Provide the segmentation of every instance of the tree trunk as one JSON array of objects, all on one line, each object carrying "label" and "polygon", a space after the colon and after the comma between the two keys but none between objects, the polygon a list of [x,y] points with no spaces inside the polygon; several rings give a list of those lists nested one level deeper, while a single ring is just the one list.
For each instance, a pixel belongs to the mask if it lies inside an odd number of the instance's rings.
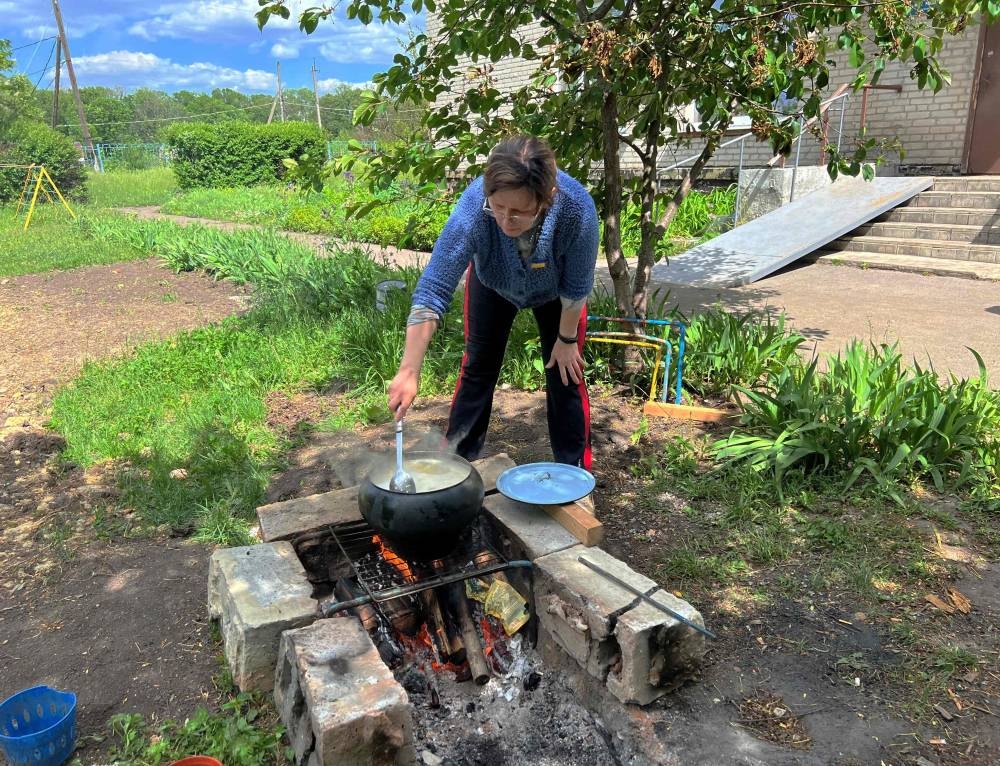
[{"label": "tree trunk", "polygon": [[658,191],[657,142],[661,127],[660,120],[651,120],[646,135],[646,153],[643,157],[640,232],[640,246],[631,299],[633,315],[640,318],[646,318],[648,306],[648,286],[652,266],[655,261],[655,246],[660,238],[656,236],[656,226],[653,220],[655,199]]},{"label": "tree trunk", "polygon": [[612,83],[605,83],[606,89],[602,110],[603,162],[605,194],[604,205],[604,246],[618,311],[623,316],[627,316],[631,310],[631,280],[628,267],[621,249],[621,233],[622,187],[619,154],[618,116],[617,95]]},{"label": "tree trunk", "polygon": [[721,133],[710,136],[704,148],[687,175],[683,178],[676,192],[667,205],[656,226],[654,233],[657,242],[664,235],[672,220],[676,215],[683,201],[696,183],[705,167],[714,155],[721,139]]}]

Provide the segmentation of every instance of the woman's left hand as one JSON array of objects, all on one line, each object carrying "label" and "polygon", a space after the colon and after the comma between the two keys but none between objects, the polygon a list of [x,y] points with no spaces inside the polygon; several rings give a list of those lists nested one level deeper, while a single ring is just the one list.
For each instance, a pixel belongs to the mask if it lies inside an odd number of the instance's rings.
[{"label": "woman's left hand", "polygon": [[547,370],[557,365],[563,385],[568,385],[570,381],[577,385],[583,381],[583,375],[584,361],[576,344],[570,344],[557,340],[554,345],[550,358],[545,366]]}]

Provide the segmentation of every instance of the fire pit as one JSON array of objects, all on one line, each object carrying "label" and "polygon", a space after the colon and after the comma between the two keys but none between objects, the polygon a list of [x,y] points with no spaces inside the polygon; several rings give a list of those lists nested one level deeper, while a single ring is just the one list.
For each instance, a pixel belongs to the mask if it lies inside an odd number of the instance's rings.
[{"label": "fire pit", "polygon": [[405,763],[418,757],[425,763],[497,763],[509,761],[560,764],[646,763],[626,735],[611,735],[605,721],[618,717],[625,729],[637,727],[626,706],[647,704],[683,682],[698,665],[705,648],[698,612],[599,548],[586,546],[543,510],[494,493],[495,477],[513,462],[501,455],[478,466],[487,492],[479,522],[467,528],[453,554],[435,560],[418,562],[399,557],[359,515],[357,487],[258,508],[264,545],[218,551],[211,558],[209,611],[222,622],[227,657],[240,688],[272,689],[300,763]]}]

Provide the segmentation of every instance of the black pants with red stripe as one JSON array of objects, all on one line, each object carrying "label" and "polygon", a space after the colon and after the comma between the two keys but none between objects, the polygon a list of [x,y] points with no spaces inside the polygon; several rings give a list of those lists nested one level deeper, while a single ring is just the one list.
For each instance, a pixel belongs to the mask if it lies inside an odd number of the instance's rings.
[{"label": "black pants with red stripe", "polygon": [[[481,283],[476,275],[474,266],[470,266],[466,282],[464,316],[465,322],[465,347],[460,374],[452,404],[446,437],[460,456],[470,460],[478,458],[484,445],[492,409],[493,398],[510,333],[518,308],[512,303]],[[589,400],[584,382],[563,384],[558,368],[545,369],[548,429],[555,462],[591,468]],[[557,338],[562,309],[559,298],[532,309],[538,326],[543,360],[548,361]],[[578,327],[579,347],[582,353],[586,324],[586,307],[583,307]]]}]

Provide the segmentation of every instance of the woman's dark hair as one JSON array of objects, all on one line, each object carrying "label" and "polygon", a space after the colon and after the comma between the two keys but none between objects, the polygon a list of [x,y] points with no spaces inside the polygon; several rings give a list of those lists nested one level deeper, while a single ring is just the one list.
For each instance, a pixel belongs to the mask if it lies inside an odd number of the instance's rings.
[{"label": "woman's dark hair", "polygon": [[538,137],[527,135],[520,135],[506,139],[495,147],[488,157],[484,174],[484,190],[487,197],[500,191],[524,188],[530,190],[541,205],[551,205],[556,185],[556,165],[554,153],[547,143]]}]

